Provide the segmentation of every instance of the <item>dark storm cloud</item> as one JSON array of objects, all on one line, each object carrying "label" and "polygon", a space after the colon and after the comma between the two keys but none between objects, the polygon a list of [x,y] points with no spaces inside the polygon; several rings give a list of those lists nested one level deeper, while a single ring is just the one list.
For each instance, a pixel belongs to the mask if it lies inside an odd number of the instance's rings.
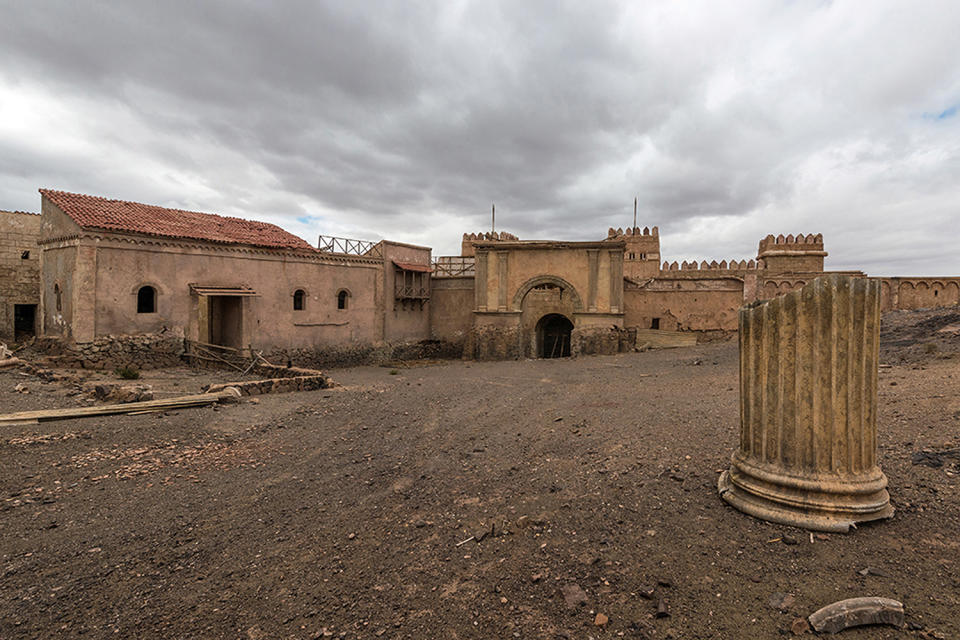
[{"label": "dark storm cloud", "polygon": [[[958,11],[948,4],[903,9],[894,4],[870,12],[847,3],[751,3],[726,11],[709,4],[589,2],[209,2],[0,3],[0,86],[15,98],[0,129],[0,207],[36,209],[35,187],[48,186],[274,220],[312,240],[318,231],[386,236],[433,245],[441,253],[454,251],[459,233],[487,226],[490,203],[496,201],[502,226],[525,237],[594,238],[630,222],[633,195],[641,199],[641,224],[661,225],[665,257],[749,257],[765,233],[824,232],[832,254],[866,268],[908,263],[891,250],[903,215],[929,225],[957,212],[958,118],[938,117],[956,107],[960,84],[952,43]],[[916,270],[960,271],[947,252],[934,249]],[[877,236],[869,250],[857,239],[867,223]]]}]

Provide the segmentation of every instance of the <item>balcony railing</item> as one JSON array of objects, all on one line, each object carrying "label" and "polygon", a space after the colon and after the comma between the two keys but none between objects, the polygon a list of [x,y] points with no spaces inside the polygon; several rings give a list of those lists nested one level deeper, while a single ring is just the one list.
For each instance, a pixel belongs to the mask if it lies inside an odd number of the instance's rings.
[{"label": "balcony railing", "polygon": [[318,242],[318,249],[324,252],[378,258],[383,258],[382,251],[380,244],[375,242],[362,240],[320,235]]},{"label": "balcony railing", "polygon": [[475,257],[449,256],[438,256],[436,260],[433,264],[433,277],[475,277]]}]

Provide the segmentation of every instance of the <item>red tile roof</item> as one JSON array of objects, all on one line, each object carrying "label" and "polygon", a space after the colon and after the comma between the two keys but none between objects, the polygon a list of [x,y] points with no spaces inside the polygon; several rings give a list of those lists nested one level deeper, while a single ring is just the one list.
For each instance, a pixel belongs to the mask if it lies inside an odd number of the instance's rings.
[{"label": "red tile roof", "polygon": [[308,242],[272,224],[212,214],[188,211],[47,189],[39,189],[40,193],[83,228],[200,240],[210,242],[247,245],[274,248],[316,251]]}]

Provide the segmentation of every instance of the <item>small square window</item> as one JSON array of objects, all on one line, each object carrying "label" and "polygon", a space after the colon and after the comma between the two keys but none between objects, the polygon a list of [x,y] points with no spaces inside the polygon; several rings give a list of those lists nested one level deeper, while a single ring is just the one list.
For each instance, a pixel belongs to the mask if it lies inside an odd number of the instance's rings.
[{"label": "small square window", "polygon": [[25,260],[30,259],[30,251],[28,250],[24,250],[21,254],[21,259]]}]

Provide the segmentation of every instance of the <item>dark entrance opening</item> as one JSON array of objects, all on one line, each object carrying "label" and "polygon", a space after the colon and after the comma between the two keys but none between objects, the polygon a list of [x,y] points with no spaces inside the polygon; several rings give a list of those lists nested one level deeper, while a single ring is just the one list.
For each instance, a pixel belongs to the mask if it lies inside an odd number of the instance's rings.
[{"label": "dark entrance opening", "polygon": [[26,305],[16,304],[14,307],[14,339],[18,341],[35,335],[36,310],[37,305]]},{"label": "dark entrance opening", "polygon": [[566,357],[570,356],[570,342],[573,323],[561,314],[549,314],[540,319],[537,325],[537,339],[540,357],[549,358]]},{"label": "dark entrance opening", "polygon": [[209,337],[212,344],[235,348],[242,348],[242,297],[236,296],[209,296]]}]

